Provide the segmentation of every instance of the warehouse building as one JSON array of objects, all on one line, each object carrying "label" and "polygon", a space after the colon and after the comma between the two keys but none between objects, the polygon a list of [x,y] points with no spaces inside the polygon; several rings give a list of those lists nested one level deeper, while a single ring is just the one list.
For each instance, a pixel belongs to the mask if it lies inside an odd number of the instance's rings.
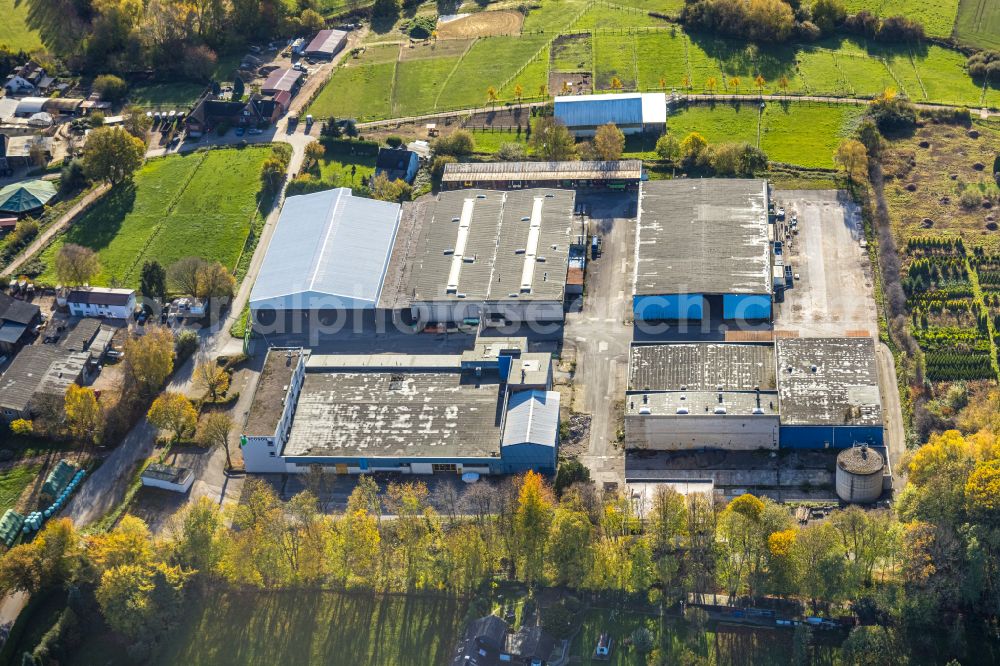
[{"label": "warehouse building", "polygon": [[441,193],[436,200],[429,202],[411,271],[407,295],[414,318],[427,322],[484,322],[497,325],[530,321],[563,322],[567,266],[570,244],[576,240],[573,231],[574,192],[567,190],[533,189],[510,192],[471,190]]},{"label": "warehouse building", "polygon": [[457,473],[502,474],[532,470],[553,474],[557,461],[559,421],[559,394],[551,389],[551,355],[523,353],[527,341],[481,343],[464,355],[410,355],[400,354],[319,356],[302,349],[270,349],[243,430],[241,445],[247,471],[258,473],[303,473],[316,463],[333,469],[338,474],[389,472],[405,474]]},{"label": "warehouse building", "polygon": [[316,36],[312,39],[302,52],[304,55],[315,58],[331,59],[342,50],[347,42],[348,33],[340,30],[324,29],[318,32]]},{"label": "warehouse building", "polygon": [[666,128],[667,108],[665,93],[618,93],[614,94],[567,96],[557,96],[554,101],[554,116],[560,121],[576,136],[593,136],[599,126],[612,122],[625,134],[648,132],[662,133]]},{"label": "warehouse building", "polygon": [[442,189],[449,190],[475,188],[512,190],[537,187],[584,188],[600,188],[614,190],[637,190],[642,178],[642,160],[619,160],[613,161],[514,162],[451,163],[446,165],[442,178]]},{"label": "warehouse building", "polygon": [[43,401],[53,401],[61,406],[67,389],[71,384],[85,381],[90,357],[87,353],[74,352],[55,345],[29,345],[20,351],[0,378],[0,413],[7,422],[19,419],[31,419],[38,411]]},{"label": "warehouse building", "polygon": [[781,447],[786,448],[844,448],[859,444],[881,445],[883,441],[883,420],[873,338],[779,338],[776,342],[779,405],[781,413]]},{"label": "warehouse building", "polygon": [[248,304],[256,327],[272,330],[296,331],[304,325],[311,315],[323,322],[346,311],[369,310],[376,307],[399,222],[400,208],[398,204],[353,196],[347,187],[286,198]]},{"label": "warehouse building", "polygon": [[768,183],[764,180],[738,179],[680,179],[648,182],[642,187],[637,233],[633,311],[636,320],[698,320],[710,318],[732,320],[770,320],[773,282],[768,231]]},{"label": "warehouse building", "polygon": [[630,353],[629,376],[625,410],[625,440],[627,449],[651,450],[718,449],[736,450],[775,449],[779,444],[778,403],[775,380],[775,359],[773,346],[757,344],[698,343],[694,344],[673,344],[633,345]]}]

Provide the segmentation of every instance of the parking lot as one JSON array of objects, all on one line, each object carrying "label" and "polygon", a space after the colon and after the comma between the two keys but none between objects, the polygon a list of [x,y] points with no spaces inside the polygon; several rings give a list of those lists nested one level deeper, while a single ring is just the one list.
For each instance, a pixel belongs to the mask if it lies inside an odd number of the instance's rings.
[{"label": "parking lot", "polygon": [[784,302],[775,306],[774,328],[778,331],[789,331],[803,337],[858,335],[877,335],[877,313],[872,291],[872,273],[867,251],[861,245],[863,234],[860,210],[843,192],[829,190],[801,191],[776,191],[776,204],[785,208],[787,221],[797,215],[799,233],[790,235],[786,245],[785,258],[799,278],[794,280],[794,287],[786,291]]}]

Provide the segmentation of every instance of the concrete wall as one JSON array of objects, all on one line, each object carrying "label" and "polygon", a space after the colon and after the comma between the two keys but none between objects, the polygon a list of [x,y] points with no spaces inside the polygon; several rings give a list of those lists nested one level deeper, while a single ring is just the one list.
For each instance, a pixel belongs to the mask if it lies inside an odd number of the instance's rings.
[{"label": "concrete wall", "polygon": [[700,294],[666,294],[662,295],[637,295],[633,297],[633,312],[635,320],[672,320],[701,319],[704,315],[704,297]]},{"label": "concrete wall", "polygon": [[730,320],[770,320],[772,315],[772,301],[770,295],[740,294],[725,294],[723,298],[723,318]]},{"label": "concrete wall", "polygon": [[734,450],[777,449],[779,441],[777,416],[701,415],[627,415],[625,419],[625,436],[626,448],[656,450],[676,450],[709,448]]},{"label": "concrete wall", "polygon": [[783,425],[781,429],[780,444],[781,448],[809,448],[813,449],[832,448],[846,448],[858,443],[867,443],[871,445],[882,445],[884,429],[880,426],[813,426]]},{"label": "concrete wall", "polygon": [[186,493],[190,488],[193,483],[194,477],[192,473],[188,472],[179,483],[173,483],[159,479],[143,477],[142,475],[141,480],[143,486],[154,487],[180,493]]},{"label": "concrete wall", "polygon": [[276,443],[274,437],[246,437],[246,444],[241,447],[246,471],[252,473],[285,473],[285,461],[280,455],[280,448]]}]

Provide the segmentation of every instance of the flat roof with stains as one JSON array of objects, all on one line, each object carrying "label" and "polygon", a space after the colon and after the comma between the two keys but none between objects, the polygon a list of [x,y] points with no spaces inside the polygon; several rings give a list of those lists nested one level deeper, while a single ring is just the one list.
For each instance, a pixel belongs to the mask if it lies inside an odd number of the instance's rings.
[{"label": "flat roof with stains", "polygon": [[776,389],[774,346],[764,344],[702,343],[680,343],[676,344],[636,344],[631,347],[628,391],[664,391],[684,388],[691,391],[747,391]]},{"label": "flat roof with stains", "polygon": [[674,179],[643,183],[640,201],[636,250],[635,295],[687,294],[771,294],[772,276],[768,235],[768,185],[764,179]]},{"label": "flat roof with stains", "polygon": [[284,402],[296,368],[303,351],[299,349],[279,349],[275,348],[268,351],[258,382],[242,433],[248,436],[268,437],[274,435],[284,409]]},{"label": "flat roof with stains", "polygon": [[528,300],[563,300],[570,243],[574,240],[572,227],[575,196],[574,191],[538,188],[511,192],[476,190],[445,192],[427,206],[410,279],[410,292],[413,301],[477,301],[514,302]]},{"label": "flat roof with stains", "polygon": [[846,338],[779,338],[776,342],[778,392],[783,425],[824,425],[879,426],[883,423],[874,344],[873,338]]}]

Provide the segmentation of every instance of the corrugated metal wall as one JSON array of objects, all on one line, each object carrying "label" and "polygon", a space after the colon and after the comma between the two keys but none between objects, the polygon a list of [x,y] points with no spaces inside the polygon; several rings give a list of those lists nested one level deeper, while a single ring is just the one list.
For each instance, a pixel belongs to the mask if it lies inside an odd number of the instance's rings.
[{"label": "corrugated metal wall", "polygon": [[770,320],[772,315],[772,302],[769,295],[739,294],[725,294],[723,298],[723,317],[728,320]]},{"label": "corrugated metal wall", "polygon": [[834,448],[846,448],[858,443],[867,443],[873,445],[883,445],[883,428],[878,426],[816,426],[782,425],[780,429],[780,448],[800,448],[811,449]]},{"label": "corrugated metal wall", "polygon": [[704,315],[704,297],[700,294],[676,294],[672,295],[642,295],[633,297],[633,312],[635,320],[670,320],[701,319]]},{"label": "corrugated metal wall", "polygon": [[501,466],[504,473],[517,473],[532,470],[543,473],[554,473],[556,465],[557,448],[549,446],[527,443],[501,447]]}]

